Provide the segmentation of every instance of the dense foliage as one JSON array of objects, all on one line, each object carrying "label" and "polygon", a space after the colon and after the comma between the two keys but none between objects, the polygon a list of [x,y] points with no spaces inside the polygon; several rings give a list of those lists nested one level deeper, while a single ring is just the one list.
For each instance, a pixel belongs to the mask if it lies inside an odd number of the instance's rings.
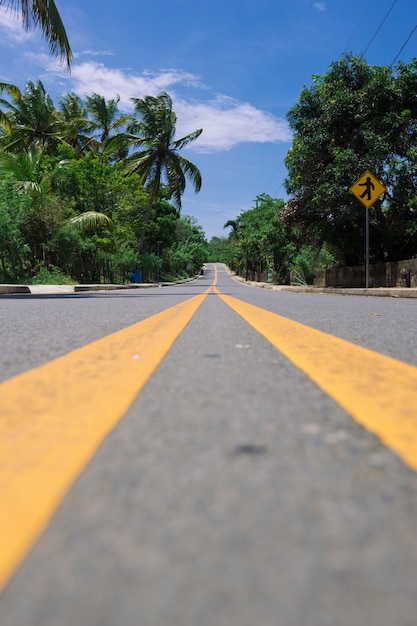
[{"label": "dense foliage", "polygon": [[176,117],[169,94],[133,99],[134,115],[120,115],[117,98],[109,100],[94,92],[83,101],[75,93],[64,95],[56,106],[40,81],[29,81],[23,93],[12,85],[0,83],[0,276],[1,282],[49,280],[89,282],[117,282],[129,280],[132,270],[141,269],[144,281],[197,273],[206,259],[227,262],[236,272],[248,279],[296,280],[311,282],[317,269],[336,264],[350,265],[363,264],[365,252],[365,209],[348,190],[369,169],[388,190],[370,209],[370,262],[408,259],[417,256],[417,60],[392,67],[370,66],[364,59],[345,54],[326,74],[313,77],[312,85],[303,89],[297,102],[287,116],[295,137],[286,157],[288,201],[260,194],[252,207],[224,225],[230,229],[228,237],[214,237],[208,247],[203,232],[193,218],[180,216],[182,194],[188,181],[197,193],[202,185],[200,171],[179,152],[202,133],[201,128],[179,139],[175,138]]},{"label": "dense foliage", "polygon": [[321,76],[315,76],[311,87],[303,89],[297,103],[288,113],[288,119],[294,134],[293,144],[285,160],[289,172],[285,187],[291,197],[283,214],[285,224],[302,229],[307,242],[320,248],[325,242],[340,264],[353,265],[363,262],[364,254],[365,209],[348,190],[367,170],[372,172],[389,191],[370,208],[370,261],[393,261],[410,258],[417,255],[417,61],[392,67],[368,65],[365,60],[347,55],[332,64],[329,72]]},{"label": "dense foliage", "polygon": [[[190,217],[180,217],[180,198],[185,188],[185,177],[191,173],[197,191],[201,185],[201,176],[196,167],[179,154],[178,150],[198,136],[201,130],[175,142],[175,115],[172,111],[170,98],[165,93],[151,100],[159,114],[166,112],[167,156],[174,164],[166,181],[163,176],[164,160],[160,161],[160,171],[156,180],[139,166],[161,154],[156,131],[154,145],[150,145],[149,129],[145,135],[143,119],[119,114],[117,99],[107,101],[99,94],[91,94],[84,103],[75,93],[64,96],[56,107],[40,81],[29,81],[22,95],[17,90],[4,89],[9,95],[0,101],[5,119],[0,136],[0,280],[4,282],[49,280],[87,282],[125,282],[133,270],[140,269],[144,280],[187,275],[199,270],[206,257],[207,244],[201,229]],[[137,152],[132,147],[129,132],[134,127],[136,131]]]},{"label": "dense foliage", "polygon": [[408,64],[399,63],[396,67],[371,66],[362,58],[344,55],[339,61],[332,63],[328,73],[313,77],[312,86],[302,89],[298,101],[288,112],[289,124],[294,133],[293,142],[285,161],[288,171],[285,187],[290,198],[286,201],[259,195],[255,205],[224,225],[231,228],[228,238],[214,238],[210,243],[211,258],[224,261],[248,279],[263,280],[274,271],[274,280],[282,282],[288,279],[311,282],[316,270],[335,265],[362,265],[365,259],[365,209],[351,193],[349,188],[369,169],[388,190],[370,209],[370,262],[404,260],[417,256],[417,59]]},{"label": "dense foliage", "polygon": [[228,238],[214,237],[210,242],[210,260],[224,262],[239,275],[249,280],[266,280],[283,283],[290,281],[294,282],[311,283],[314,277],[314,273],[317,268],[323,268],[333,263],[334,259],[324,246],[319,248],[306,244],[301,231],[287,225],[282,218],[286,205],[284,199],[274,199],[265,193],[256,198],[254,207],[243,212],[234,220],[230,220],[224,225],[231,229]]}]

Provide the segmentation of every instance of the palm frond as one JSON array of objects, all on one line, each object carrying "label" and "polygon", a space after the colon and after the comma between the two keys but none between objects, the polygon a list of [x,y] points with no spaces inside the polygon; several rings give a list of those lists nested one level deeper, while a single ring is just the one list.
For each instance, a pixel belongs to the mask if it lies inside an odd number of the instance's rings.
[{"label": "palm frond", "polygon": [[[9,83],[0,82],[0,93],[6,92],[16,100],[21,97],[21,93],[17,86]],[[4,112],[0,110],[0,126],[10,135],[12,131],[12,126],[10,120]],[[1,99],[0,103],[8,107],[10,104],[7,100]]]},{"label": "palm frond", "polygon": [[5,113],[0,110],[0,127],[1,127],[10,135],[12,131],[12,127],[9,119]]},{"label": "palm frond", "polygon": [[9,174],[15,178],[15,180],[21,180],[23,177],[22,173],[22,169],[20,159],[17,155],[5,152],[0,152],[0,173],[5,174]]},{"label": "palm frond", "polygon": [[64,25],[60,16],[58,9],[54,0],[0,0],[0,6],[5,5],[12,9],[16,13],[20,13],[23,25],[26,30],[30,30],[34,27],[39,27],[41,31],[48,43],[52,55],[59,57],[67,62],[68,69],[70,67],[73,56]]},{"label": "palm frond", "polygon": [[154,170],[156,162],[157,156],[153,153],[149,151],[145,151],[133,154],[125,160],[125,168],[124,172],[127,176],[132,173],[139,173],[145,184],[150,177],[151,172]]},{"label": "palm frond", "polygon": [[173,145],[175,150],[180,150],[187,146],[190,143],[194,141],[202,134],[203,130],[204,129],[199,129],[190,133],[182,138],[175,141]]},{"label": "palm frond", "polygon": [[41,185],[34,181],[22,181],[16,183],[16,187],[18,190],[20,192],[33,197],[33,196],[37,195],[42,194],[43,190]]},{"label": "palm frond", "polygon": [[197,193],[201,190],[202,182],[202,178],[201,173],[198,167],[190,161],[181,155],[178,155],[179,162],[181,167],[185,174],[192,184],[196,193]]},{"label": "palm frond", "polygon": [[84,232],[92,232],[96,231],[99,226],[106,226],[112,228],[115,226],[113,221],[106,215],[102,213],[93,211],[89,211],[70,219],[70,223],[74,225],[79,231]]},{"label": "palm frond", "polygon": [[21,93],[18,87],[10,83],[0,82],[0,93],[6,92],[10,94],[14,99],[18,99],[21,97]]}]

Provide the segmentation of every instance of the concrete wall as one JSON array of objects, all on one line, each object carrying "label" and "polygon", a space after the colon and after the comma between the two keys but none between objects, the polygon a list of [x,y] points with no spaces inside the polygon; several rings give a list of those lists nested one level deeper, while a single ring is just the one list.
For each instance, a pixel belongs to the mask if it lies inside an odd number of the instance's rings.
[{"label": "concrete wall", "polygon": [[[369,268],[369,287],[417,287],[417,259],[397,262],[371,264]],[[314,286],[319,287],[345,287],[349,288],[360,287],[365,287],[366,282],[365,271],[365,266],[357,266],[355,267],[340,267],[330,268],[326,270],[318,270],[315,275]]]}]

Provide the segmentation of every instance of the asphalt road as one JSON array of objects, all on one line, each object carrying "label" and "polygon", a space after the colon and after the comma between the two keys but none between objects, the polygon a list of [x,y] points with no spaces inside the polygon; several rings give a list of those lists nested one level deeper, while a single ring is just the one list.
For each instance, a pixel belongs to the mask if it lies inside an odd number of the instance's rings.
[{"label": "asphalt road", "polygon": [[[129,407],[75,481],[33,547],[10,576],[0,600],[0,626],[368,626],[417,626],[417,471],[333,399],[211,289]],[[24,385],[33,368],[179,305],[184,305],[210,288],[215,277],[213,266],[195,282],[177,286],[112,293],[3,297],[0,301],[3,334],[0,358],[0,377],[4,390],[13,376]],[[219,265],[216,288],[223,294],[417,367],[416,301],[277,292],[255,289],[234,282]],[[107,385],[98,361],[93,386]],[[74,404],[73,411],[82,417],[83,405]],[[36,501],[39,485],[28,485]],[[8,458],[0,458],[7,472]],[[68,389],[69,405],[74,394]]]}]

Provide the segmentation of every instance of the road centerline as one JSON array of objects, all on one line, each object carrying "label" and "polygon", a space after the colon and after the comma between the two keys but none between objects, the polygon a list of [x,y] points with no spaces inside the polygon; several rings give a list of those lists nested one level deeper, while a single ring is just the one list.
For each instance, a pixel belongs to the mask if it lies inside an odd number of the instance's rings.
[{"label": "road centerline", "polygon": [[124,329],[100,339],[46,364],[3,382],[0,386],[0,465],[2,469],[0,476],[0,589],[3,587],[47,524],[73,482],[83,470],[108,433],[115,427],[206,297],[209,290]]},{"label": "road centerline", "polygon": [[282,353],[352,416],[361,425],[375,434],[410,467],[417,471],[417,406],[415,401],[417,390],[417,368],[281,316],[222,293],[214,286],[218,296]]}]

